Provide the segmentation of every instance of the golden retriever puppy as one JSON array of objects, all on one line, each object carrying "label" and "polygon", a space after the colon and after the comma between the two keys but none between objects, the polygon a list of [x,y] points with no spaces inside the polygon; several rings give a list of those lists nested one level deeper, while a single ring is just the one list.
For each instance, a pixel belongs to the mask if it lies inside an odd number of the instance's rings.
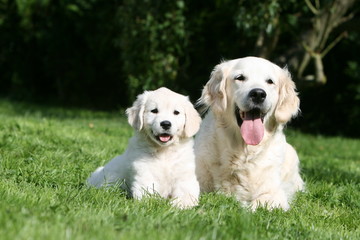
[{"label": "golden retriever puppy", "polygon": [[126,110],[129,124],[135,129],[135,135],[130,139],[127,150],[121,155],[116,157],[104,166],[99,168],[92,174],[88,180],[88,184],[98,187],[110,186],[116,184],[120,184],[122,188],[126,189],[132,197],[139,199],[148,194],[158,194],[165,198],[171,198],[174,205],[183,208],[192,207],[198,203],[199,191],[199,185],[195,173],[195,157],[193,147],[193,137],[200,128],[201,118],[187,97],[176,93],[166,88],[161,88],[154,91],[146,91],[142,94],[138,96],[132,107]]},{"label": "golden retriever puppy", "polygon": [[289,72],[264,59],[255,57],[247,57],[223,62],[215,67],[208,82],[205,86],[198,104],[209,108],[195,139],[196,171],[201,190],[205,192],[216,191],[232,194],[245,205],[255,209],[260,205],[269,209],[276,208],[289,209],[289,203],[295,192],[304,188],[304,184],[299,174],[299,161],[296,151],[286,141],[283,131],[284,126],[290,119],[298,114],[299,108],[299,99],[295,90],[295,85],[290,76]]}]

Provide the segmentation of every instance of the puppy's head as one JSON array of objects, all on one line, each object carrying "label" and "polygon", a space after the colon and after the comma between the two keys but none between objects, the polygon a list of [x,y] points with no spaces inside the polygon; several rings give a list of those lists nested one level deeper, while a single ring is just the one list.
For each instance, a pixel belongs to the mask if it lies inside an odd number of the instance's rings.
[{"label": "puppy's head", "polygon": [[210,79],[204,88],[202,95],[199,102],[210,107],[215,115],[221,116],[223,120],[228,120],[228,124],[239,127],[241,135],[247,145],[257,145],[262,141],[265,131],[273,129],[277,125],[284,124],[299,112],[299,99],[295,90],[295,85],[286,69],[282,69],[276,65],[264,59],[253,57],[247,57],[224,62],[217,65],[211,75]]},{"label": "puppy's head", "polygon": [[138,96],[132,107],[126,110],[128,117],[129,124],[137,130],[145,133],[152,141],[161,146],[166,146],[178,141],[182,138],[189,138],[196,134],[200,126],[201,118],[187,97],[174,92],[166,88],[160,88],[154,91],[146,91],[142,94]]}]

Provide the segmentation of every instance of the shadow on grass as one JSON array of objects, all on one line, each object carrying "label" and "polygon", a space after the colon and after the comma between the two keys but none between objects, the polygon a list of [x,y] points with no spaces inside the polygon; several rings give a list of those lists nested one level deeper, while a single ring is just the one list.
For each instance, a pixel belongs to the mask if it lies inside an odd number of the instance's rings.
[{"label": "shadow on grass", "polygon": [[306,167],[301,170],[303,174],[308,180],[316,182],[322,182],[331,183],[337,185],[343,185],[351,183],[354,184],[360,184],[360,175],[358,174],[342,170],[333,165],[323,165],[323,164],[320,166]]},{"label": "shadow on grass", "polygon": [[45,103],[40,105],[31,103],[23,102],[12,101],[4,99],[0,99],[0,108],[1,112],[8,115],[17,116],[28,116],[53,118],[62,119],[87,118],[112,118],[116,117],[125,116],[124,110],[112,111],[113,112],[95,111],[91,110],[72,107],[62,107],[50,105]]}]

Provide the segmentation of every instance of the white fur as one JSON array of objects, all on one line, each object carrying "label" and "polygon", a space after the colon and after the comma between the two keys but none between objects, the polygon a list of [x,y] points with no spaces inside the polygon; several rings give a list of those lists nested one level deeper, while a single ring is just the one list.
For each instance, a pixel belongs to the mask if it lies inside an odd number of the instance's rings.
[{"label": "white fur", "polygon": [[[299,110],[299,99],[295,90],[295,85],[286,69],[282,69],[276,65],[264,59],[253,57],[247,57],[223,62],[215,67],[210,79],[204,88],[199,104],[209,108],[208,112],[195,139],[196,171],[200,185],[201,191],[208,192],[213,190],[235,195],[237,199],[245,205],[255,209],[260,205],[269,209],[276,208],[289,209],[289,203],[295,192],[304,188],[304,184],[299,174],[299,161],[296,151],[286,141],[283,131],[284,126],[292,117],[296,116]],[[255,88],[263,89],[266,93],[266,97],[261,106],[261,112],[266,115],[263,120],[265,127],[264,137],[258,145],[247,145],[242,138],[235,114],[235,105],[242,111],[249,111],[253,105],[249,99],[249,92]],[[244,80],[235,80],[240,74],[244,76]]]},{"label": "white fur", "polygon": [[[127,109],[128,120],[135,130],[135,135],[130,139],[127,150],[121,155],[116,157],[103,167],[99,167],[91,176],[88,180],[88,184],[98,187],[104,187],[119,184],[128,191],[130,195],[137,199],[141,199],[145,194],[158,194],[165,198],[171,198],[174,205],[184,208],[195,206],[198,202],[199,192],[199,184],[196,178],[195,171],[195,158],[193,150],[193,137],[198,130],[200,125],[201,119],[197,112],[187,97],[176,93],[166,88],[161,88],[154,91],[147,91],[140,95],[138,97],[131,108]],[[163,133],[169,133],[173,138],[167,142],[161,142],[157,136]],[[165,129],[159,124],[164,121],[169,121],[171,125],[170,129]]]}]

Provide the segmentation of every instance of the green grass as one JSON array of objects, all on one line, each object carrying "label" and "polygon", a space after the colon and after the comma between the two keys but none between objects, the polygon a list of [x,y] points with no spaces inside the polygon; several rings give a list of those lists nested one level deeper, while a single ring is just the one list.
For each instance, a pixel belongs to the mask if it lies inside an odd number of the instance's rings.
[{"label": "green grass", "polygon": [[76,109],[70,110],[29,105],[0,100],[0,238],[5,240],[10,239],[142,239],[360,239],[360,140],[308,135],[288,129],[287,134],[289,142],[295,146],[301,159],[302,173],[307,185],[306,192],[298,194],[290,211],[284,212],[279,210],[271,211],[260,209],[253,213],[244,209],[232,198],[216,194],[203,194],[199,206],[189,210],[181,210],[171,207],[168,201],[155,198],[149,198],[139,201],[127,198],[123,192],[114,188],[108,190],[87,188],[84,183],[89,174],[98,166],[103,164],[116,155],[122,153],[132,132],[121,112],[113,113],[95,112]]}]

